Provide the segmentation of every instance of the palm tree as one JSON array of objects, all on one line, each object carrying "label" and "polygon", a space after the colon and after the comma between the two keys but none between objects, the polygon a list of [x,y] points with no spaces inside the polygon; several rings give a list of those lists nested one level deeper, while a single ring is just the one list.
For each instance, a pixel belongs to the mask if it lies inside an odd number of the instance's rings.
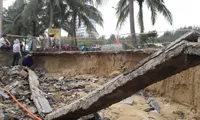
[{"label": "palm tree", "polygon": [[44,6],[46,4],[45,1],[39,0],[28,0],[30,1],[24,0],[16,0],[13,6],[15,6],[16,11],[20,10],[18,14],[18,18],[19,18],[22,24],[22,26],[26,28],[27,29],[31,30],[31,34],[30,32],[28,33],[34,36],[37,36],[43,32],[44,32],[47,27],[48,20],[48,16],[46,16],[47,12]]},{"label": "palm tree", "polygon": [[140,32],[142,33],[144,32],[144,28],[143,13],[143,5],[145,1],[147,5],[151,12],[151,20],[153,25],[155,25],[157,14],[157,12],[161,13],[172,26],[173,21],[171,12],[169,11],[165,5],[164,0],[136,0],[139,6],[138,20],[140,28]]},{"label": "palm tree", "polygon": [[[137,45],[136,44],[136,37],[135,30],[135,26],[134,22],[135,24],[134,13],[134,1],[133,0],[129,0],[129,4],[130,18],[130,26],[131,36],[133,39],[133,45]],[[135,46],[135,47],[136,47],[137,46]]]},{"label": "palm tree", "polygon": [[[157,15],[158,12],[162,14],[170,23],[171,25],[172,23],[172,15],[170,11],[169,11],[165,5],[164,0],[135,0],[138,2],[139,6],[139,12],[138,21],[140,26],[141,32],[142,34],[144,31],[143,13],[143,3],[146,2],[149,9],[150,9],[151,13],[151,20],[153,25],[155,24]],[[117,8],[117,12],[116,12],[118,16],[117,28],[121,28],[121,27],[127,18],[130,12],[130,21],[131,29],[131,34],[134,34],[135,36],[135,33],[134,28],[135,30],[133,23],[134,25],[134,9],[133,0],[120,0],[118,3]],[[135,41],[135,39],[137,37],[134,36],[132,36]]]},{"label": "palm tree", "polygon": [[[4,9],[3,16],[3,23],[4,33],[8,33],[20,35],[23,34],[23,35],[26,34],[30,34],[31,28],[27,23],[26,26],[25,26],[24,22],[22,18],[22,12],[26,5],[26,4],[23,0],[19,0],[17,1],[11,6],[7,9]],[[28,29],[27,28],[27,27],[25,27],[28,26]]]},{"label": "palm tree", "polygon": [[101,13],[98,11],[96,7],[94,7],[94,1],[88,0],[83,1],[81,0],[76,0],[76,3],[74,0],[72,1],[68,1],[69,9],[64,15],[65,17],[63,18],[69,18],[67,19],[63,19],[62,22],[63,23],[62,28],[67,31],[68,31],[69,35],[70,36],[74,38],[74,42],[73,45],[77,46],[76,33],[76,28],[83,24],[85,25],[88,31],[93,31],[97,32],[96,29],[92,23],[91,20],[95,21],[98,24],[102,26],[103,26],[103,21]]},{"label": "palm tree", "polygon": [[121,29],[121,28],[123,24],[126,20],[130,12],[130,27],[131,35],[133,46],[137,47],[136,46],[136,39],[135,28],[134,13],[134,1],[132,0],[120,0],[118,3],[117,8],[117,12],[116,12],[118,16],[117,28],[120,29]]},{"label": "palm tree", "polygon": [[[30,29],[31,31],[31,35],[35,36],[43,32],[48,28],[56,27],[62,28],[68,32],[70,36],[72,36],[76,38],[76,29],[78,24],[79,27],[82,23],[83,24],[87,27],[88,31],[96,31],[97,33],[96,29],[92,23],[91,20],[95,21],[99,25],[103,26],[103,21],[101,13],[99,12],[95,6],[95,4],[101,4],[103,0],[16,0],[14,4],[13,5],[12,11],[10,9],[9,15],[5,13],[6,19],[7,18],[11,17],[13,21],[12,22],[7,20],[7,23],[12,23],[10,27],[10,29],[15,28],[12,26],[23,26],[23,28],[28,29],[28,34],[30,34]],[[75,45],[77,45],[76,39],[75,40]],[[17,22],[19,20],[18,24],[13,24]],[[16,12],[17,11],[16,15],[12,15]]]}]

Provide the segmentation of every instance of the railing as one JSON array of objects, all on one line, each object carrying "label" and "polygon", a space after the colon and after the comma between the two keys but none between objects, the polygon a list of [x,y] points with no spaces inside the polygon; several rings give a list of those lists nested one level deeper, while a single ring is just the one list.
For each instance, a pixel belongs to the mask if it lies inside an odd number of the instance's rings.
[{"label": "railing", "polygon": [[60,39],[44,37],[38,37],[24,36],[12,35],[8,35],[8,38],[11,42],[17,38],[23,43],[23,50],[42,51],[90,51],[103,50],[101,51],[108,50],[117,50],[132,49],[137,48],[141,49],[146,48],[162,48],[166,46],[184,34],[192,30],[190,29],[184,29],[186,30],[169,31],[161,32],[157,32],[157,36],[148,38],[148,39],[143,36],[144,35],[149,33],[137,34],[137,42],[134,46],[130,34],[125,34],[117,35],[113,38],[108,36],[96,37],[75,37],[77,38],[69,37],[63,37]]}]

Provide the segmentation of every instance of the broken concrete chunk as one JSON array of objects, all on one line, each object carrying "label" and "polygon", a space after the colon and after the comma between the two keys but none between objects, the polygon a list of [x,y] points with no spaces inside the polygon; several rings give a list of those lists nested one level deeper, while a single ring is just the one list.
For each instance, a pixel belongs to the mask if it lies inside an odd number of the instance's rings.
[{"label": "broken concrete chunk", "polygon": [[5,115],[5,120],[11,120],[9,119],[20,120],[21,118],[22,117],[14,114],[8,113],[3,114]]},{"label": "broken concrete chunk", "polygon": [[98,79],[96,78],[91,78],[91,82],[94,83],[98,82]]},{"label": "broken concrete chunk", "polygon": [[33,113],[33,114],[37,112],[37,108],[35,107],[29,107],[28,110]]},{"label": "broken concrete chunk", "polygon": [[4,114],[0,112],[0,120],[4,120],[5,116]]},{"label": "broken concrete chunk", "polygon": [[145,90],[141,90],[139,93],[143,98],[147,98],[148,96],[148,95]]},{"label": "broken concrete chunk", "polygon": [[59,77],[58,80],[61,81],[65,78],[62,76],[63,77]]},{"label": "broken concrete chunk", "polygon": [[19,66],[14,66],[13,68],[9,70],[7,74],[10,75],[19,75],[22,68]]},{"label": "broken concrete chunk", "polygon": [[6,86],[5,85],[5,89],[6,89],[10,91],[14,88],[20,84],[20,82],[19,81],[15,81],[10,84]]},{"label": "broken concrete chunk", "polygon": [[78,119],[79,120],[95,120],[95,118],[94,114],[92,114],[90,115],[84,116]]},{"label": "broken concrete chunk", "polygon": [[28,70],[29,74],[29,83],[32,94],[31,97],[32,98],[34,102],[36,107],[37,107],[39,113],[43,113],[46,114],[52,112],[52,109],[48,101],[45,97],[43,92],[38,88],[39,86],[38,76],[31,70],[30,69]]},{"label": "broken concrete chunk", "polygon": [[0,96],[1,96],[7,99],[10,98],[0,87]]},{"label": "broken concrete chunk", "polygon": [[125,104],[127,104],[132,105],[134,102],[133,98],[129,97],[131,98],[128,98],[120,102],[120,103]]},{"label": "broken concrete chunk", "polygon": [[160,109],[161,109],[159,104],[158,103],[155,99],[156,98],[150,97],[149,97],[147,101],[147,105],[148,104],[156,110],[157,110],[158,113],[160,113]]}]

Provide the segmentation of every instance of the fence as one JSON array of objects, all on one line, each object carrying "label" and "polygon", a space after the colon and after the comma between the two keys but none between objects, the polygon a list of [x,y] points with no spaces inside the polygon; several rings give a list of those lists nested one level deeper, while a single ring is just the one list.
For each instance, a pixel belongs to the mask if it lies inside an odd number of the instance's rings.
[{"label": "fence", "polygon": [[[97,50],[115,50],[132,49],[136,46],[138,48],[161,48],[166,46],[181,36],[188,32],[192,30],[193,29],[183,29],[185,30],[181,30],[171,31],[151,32],[139,34],[136,35],[137,39],[137,41],[136,45],[133,45],[131,34],[124,34],[113,36],[89,37],[85,38],[81,37],[75,37],[77,38],[69,37],[62,37],[61,40],[53,38],[41,37],[21,36],[12,35],[8,35],[8,38],[11,42],[17,38],[21,41],[24,46],[23,49],[25,50],[42,51],[55,50],[53,51],[62,50],[71,51],[82,50],[86,51]],[[155,36],[150,36],[152,35],[152,32]]]}]

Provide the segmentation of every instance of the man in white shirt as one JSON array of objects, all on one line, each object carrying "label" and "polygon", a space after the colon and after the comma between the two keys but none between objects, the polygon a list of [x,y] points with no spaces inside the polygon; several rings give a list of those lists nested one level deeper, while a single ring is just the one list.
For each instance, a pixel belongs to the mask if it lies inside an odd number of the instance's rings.
[{"label": "man in white shirt", "polygon": [[13,62],[12,66],[18,65],[19,60],[20,56],[22,56],[20,47],[20,43],[18,39],[17,38],[14,42],[13,49]]},{"label": "man in white shirt", "polygon": [[3,37],[0,39],[0,49],[3,51],[8,51],[9,50],[11,45],[9,41],[7,40],[7,36],[5,34],[1,36]]}]

